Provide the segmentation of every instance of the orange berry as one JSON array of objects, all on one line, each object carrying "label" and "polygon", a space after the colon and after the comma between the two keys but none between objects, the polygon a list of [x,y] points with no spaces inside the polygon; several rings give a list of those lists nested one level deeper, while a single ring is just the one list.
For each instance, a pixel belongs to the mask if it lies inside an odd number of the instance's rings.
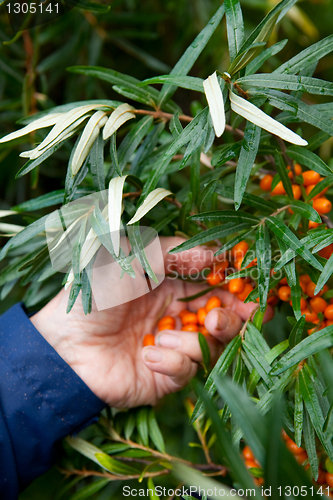
[{"label": "orange berry", "polygon": [[282,438],[286,441],[290,439],[288,435],[287,434],[283,428],[282,431]]},{"label": "orange berry", "polygon": [[221,300],[216,296],[212,296],[207,302],[205,307],[206,313],[207,313],[213,309],[216,308],[221,307]]},{"label": "orange berry", "polygon": [[279,281],[280,286],[281,285],[288,285],[288,282],[286,277],[285,277],[283,278]]},{"label": "orange berry", "polygon": [[321,197],[322,198],[318,198],[313,201],[313,208],[320,214],[326,214],[330,212],[332,208],[332,204],[331,203],[327,198]]},{"label": "orange berry", "polygon": [[318,483],[316,484],[325,484],[326,482],[326,471],[324,471],[321,469],[319,469],[318,478],[316,482]]},{"label": "orange berry", "polygon": [[218,284],[222,281],[222,278],[219,273],[217,273],[213,271],[211,271],[207,276],[207,278],[206,278],[208,282],[211,286],[214,286]]},{"label": "orange berry", "polygon": [[302,296],[300,304],[301,311],[305,310],[307,307],[307,303],[306,301]]},{"label": "orange berry", "polygon": [[[314,198],[311,199],[315,200],[316,199],[324,196],[328,189],[328,187],[324,189],[320,192],[320,193],[312,197]],[[315,186],[315,184],[314,184],[306,187],[306,194],[309,195],[312,190]],[[322,180],[321,178],[320,180]]]},{"label": "orange berry", "polygon": [[279,181],[275,187],[271,192],[272,196],[286,194],[286,192],[283,186],[283,185],[282,181]]},{"label": "orange berry", "polygon": [[253,290],[253,286],[250,283],[246,283],[242,292],[237,294],[236,296],[240,301],[244,302],[245,300],[252,291]]},{"label": "orange berry", "polygon": [[318,253],[320,256],[325,258],[328,259],[330,258],[333,252],[333,244],[330,244],[318,252]]},{"label": "orange berry", "polygon": [[236,259],[234,262],[234,267],[238,270],[240,270],[242,266],[243,257],[239,258],[241,259]]},{"label": "orange berry", "polygon": [[303,274],[305,275],[301,275],[300,278],[300,282],[303,282],[307,284],[311,282],[311,279],[309,275],[307,274]]},{"label": "orange berry", "polygon": [[333,320],[333,304],[330,304],[325,308],[324,313],[325,318],[329,320]]},{"label": "orange berry", "polygon": [[327,485],[331,488],[333,488],[333,474],[332,474],[328,472],[326,474],[326,481]]},{"label": "orange berry", "polygon": [[303,184],[305,187],[310,185],[314,185],[318,183],[320,180],[320,174],[312,170],[307,170],[309,171],[306,171],[301,174],[303,178]]},{"label": "orange berry", "polygon": [[190,323],[185,325],[180,329],[183,331],[194,332],[198,332],[199,330],[197,324]]},{"label": "orange berry", "polygon": [[258,477],[260,478],[254,478],[254,482],[256,486],[261,487],[263,484],[264,486],[264,478],[262,477]]},{"label": "orange berry", "polygon": [[288,176],[292,181],[293,177],[293,174],[291,170],[290,171],[290,167],[287,167],[288,172]]},{"label": "orange berry", "polygon": [[209,332],[206,327],[202,326],[200,327],[200,331],[204,336],[209,335]]},{"label": "orange berry", "polygon": [[296,455],[294,455],[294,457],[299,464],[301,465],[303,464],[305,460],[307,460],[308,457],[306,452],[305,451],[300,454]]},{"label": "orange berry", "polygon": [[245,459],[248,460],[255,460],[254,454],[253,453],[249,446],[246,445],[243,450],[242,452]]},{"label": "orange berry", "polygon": [[292,187],[293,195],[296,200],[300,199],[302,194],[300,186],[296,184],[293,184]]},{"label": "orange berry", "polygon": [[245,462],[246,467],[249,468],[258,468],[259,466],[259,465],[255,460],[251,459],[246,459]]},{"label": "orange berry", "polygon": [[273,176],[272,176],[268,174],[261,179],[260,184],[260,188],[264,191],[270,191],[271,189],[271,185],[273,180]]},{"label": "orange berry", "polygon": [[257,258],[254,259],[254,260],[249,263],[246,267],[247,268],[253,267],[257,265]]},{"label": "orange berry", "polygon": [[202,307],[198,309],[197,314],[198,322],[200,325],[204,325],[206,316],[207,314],[206,309],[203,307]]},{"label": "orange berry", "polygon": [[333,320],[327,320],[326,322],[326,326],[330,326],[333,325]]},{"label": "orange berry", "polygon": [[302,311],[302,314],[306,316],[305,317],[306,321],[312,323],[318,319],[317,312],[316,314],[313,310],[312,312],[308,309],[306,309]]},{"label": "orange berry", "polygon": [[318,227],[319,225],[319,223],[310,220],[309,223],[308,228],[310,229],[314,229]]},{"label": "orange berry", "polygon": [[146,334],[143,340],[143,346],[154,346],[155,344],[155,338],[153,334]]},{"label": "orange berry", "polygon": [[249,248],[249,246],[245,240],[244,240],[240,242],[233,247],[232,251],[234,259],[237,260],[244,257]]},{"label": "orange berry", "polygon": [[306,290],[307,295],[312,298],[316,296],[320,296],[320,291],[319,293],[315,295],[315,292],[316,284],[312,282],[307,285]]},{"label": "orange berry", "polygon": [[158,329],[159,331],[169,329],[173,330],[175,328],[176,322],[174,318],[170,316],[164,316],[158,323]]},{"label": "orange berry", "polygon": [[179,314],[179,316],[181,319],[183,315],[188,313],[189,311],[187,309],[183,309]]},{"label": "orange berry", "polygon": [[193,324],[197,324],[198,321],[197,314],[192,312],[187,312],[187,314],[185,314],[182,316],[181,321],[183,325]]},{"label": "orange berry", "polygon": [[302,168],[297,162],[294,166],[295,174],[297,175],[301,175],[302,173]]},{"label": "orange berry", "polygon": [[278,296],[274,295],[273,295],[269,297],[268,296],[267,303],[270,304],[273,308],[279,301],[279,300]]},{"label": "orange berry", "polygon": [[313,311],[317,313],[321,313],[324,312],[324,311],[327,306],[327,302],[323,299],[320,297],[315,297],[310,300],[310,304]]},{"label": "orange berry", "polygon": [[279,298],[283,301],[289,301],[291,297],[291,290],[289,286],[283,286],[279,288],[278,293]]},{"label": "orange berry", "polygon": [[234,294],[241,293],[244,289],[245,284],[242,278],[236,278],[229,281],[229,291]]},{"label": "orange berry", "polygon": [[305,450],[302,448],[297,446],[295,442],[290,439],[289,438],[286,442],[286,445],[289,450],[292,454],[297,455],[298,455],[302,454]]},{"label": "orange berry", "polygon": [[229,265],[229,262],[226,258],[226,260],[219,262],[215,263],[214,266],[214,271],[217,272],[222,272],[226,270],[224,269],[227,269]]}]

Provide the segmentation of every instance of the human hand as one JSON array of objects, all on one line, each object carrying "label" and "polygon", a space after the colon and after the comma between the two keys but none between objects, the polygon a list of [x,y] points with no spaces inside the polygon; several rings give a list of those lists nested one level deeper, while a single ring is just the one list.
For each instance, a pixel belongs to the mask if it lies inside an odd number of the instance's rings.
[{"label": "human hand", "polygon": [[[154,331],[159,315],[166,314],[177,317],[184,305],[178,298],[195,294],[200,290],[200,286],[175,279],[166,278],[162,284],[150,293],[132,301],[112,308],[100,311],[93,307],[91,314],[85,316],[79,297],[70,313],[66,314],[69,291],[63,290],[40,311],[31,318],[33,324],[58,353],[71,367],[97,396],[111,406],[120,408],[154,404],[166,394],[179,390],[194,376],[202,359],[197,334],[181,330],[180,323],[176,324],[176,330],[160,332],[156,337],[155,346],[141,347],[145,335]],[[244,304],[227,291],[216,289],[207,295],[187,303],[188,309],[195,311],[206,303],[207,299],[213,295],[218,295],[224,307],[210,311],[206,318],[205,325],[211,335],[207,337],[213,363],[217,360],[223,349],[223,344],[232,339],[241,329],[242,320],[248,319],[255,307],[255,303]],[[199,271],[212,265],[214,252],[210,249],[199,247],[177,254],[171,255],[167,251],[183,242],[181,238],[160,238],[166,271],[175,275],[179,272],[185,273],[194,268]],[[272,318],[273,312],[269,305],[265,317],[265,322]],[[166,302],[170,302],[166,309]]]}]

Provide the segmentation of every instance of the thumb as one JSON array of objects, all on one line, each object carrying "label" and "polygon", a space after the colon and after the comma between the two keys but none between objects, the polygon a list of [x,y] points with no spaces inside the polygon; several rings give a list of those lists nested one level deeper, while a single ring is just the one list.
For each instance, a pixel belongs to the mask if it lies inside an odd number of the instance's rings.
[{"label": "thumb", "polygon": [[205,319],[205,326],[211,335],[221,342],[226,343],[228,342],[238,334],[240,330],[242,325],[242,321],[238,314],[230,308],[215,308],[210,311],[207,315]]}]

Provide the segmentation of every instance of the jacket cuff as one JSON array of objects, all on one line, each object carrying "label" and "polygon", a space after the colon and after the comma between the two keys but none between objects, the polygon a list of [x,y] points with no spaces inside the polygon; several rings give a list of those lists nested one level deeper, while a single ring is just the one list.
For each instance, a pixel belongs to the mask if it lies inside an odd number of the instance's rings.
[{"label": "jacket cuff", "polygon": [[63,438],[89,424],[106,405],[88,387],[36,329],[29,319],[21,304],[17,304],[0,317],[0,358],[5,365],[5,377],[0,383],[0,389],[2,408],[12,441],[12,445],[17,464],[18,473],[22,487],[51,467],[55,459],[56,443]]}]

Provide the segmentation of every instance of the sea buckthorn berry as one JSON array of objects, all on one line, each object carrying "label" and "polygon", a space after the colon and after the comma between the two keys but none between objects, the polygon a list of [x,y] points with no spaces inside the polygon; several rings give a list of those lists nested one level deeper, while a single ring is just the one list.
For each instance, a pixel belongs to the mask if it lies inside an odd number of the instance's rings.
[{"label": "sea buckthorn berry", "polygon": [[279,300],[278,296],[274,295],[271,295],[273,296],[268,297],[267,302],[269,304],[273,307],[278,304]]},{"label": "sea buckthorn berry", "polygon": [[311,282],[311,279],[309,275],[307,274],[302,275],[300,277],[300,281],[305,283],[307,284]]},{"label": "sea buckthorn berry", "polygon": [[271,193],[273,196],[277,195],[281,195],[286,193],[285,189],[284,189],[282,181],[279,181],[275,187],[272,191]]},{"label": "sea buckthorn berry", "polygon": [[282,438],[286,441],[290,439],[288,435],[287,434],[283,428],[282,431]]},{"label": "sea buckthorn berry", "polygon": [[332,474],[328,472],[326,474],[326,484],[331,488],[333,488],[333,474]]},{"label": "sea buckthorn berry", "polygon": [[329,320],[333,320],[333,304],[330,304],[325,308],[324,313],[325,318]]},{"label": "sea buckthorn berry", "polygon": [[285,277],[283,278],[279,281],[280,286],[281,285],[288,285],[288,282],[286,277]]},{"label": "sea buckthorn berry", "polygon": [[233,247],[232,251],[234,259],[237,260],[244,257],[249,248],[249,247],[248,243],[244,240],[240,242]]},{"label": "sea buckthorn berry", "polygon": [[228,268],[229,264],[229,262],[226,258],[226,260],[219,262],[218,262],[214,264],[213,268],[216,273],[221,272],[222,274],[224,270]]},{"label": "sea buckthorn berry", "polygon": [[155,344],[155,338],[153,334],[146,334],[143,340],[143,346],[154,346]]},{"label": "sea buckthorn berry", "polygon": [[327,320],[326,322],[326,326],[330,326],[333,325],[333,320]]},{"label": "sea buckthorn berry", "polygon": [[330,244],[318,252],[318,253],[320,256],[325,258],[328,259],[330,258],[333,252],[333,244]]},{"label": "sea buckthorn berry", "polygon": [[293,184],[292,187],[293,195],[296,200],[300,199],[302,194],[300,186],[296,184]]},{"label": "sea buckthorn berry", "polygon": [[222,278],[219,273],[217,273],[213,271],[211,271],[207,276],[207,282],[212,286],[214,286],[218,284],[222,281]]},{"label": "sea buckthorn berry", "polygon": [[189,311],[187,309],[183,309],[179,314],[179,316],[181,319],[183,315],[188,313]]},{"label": "sea buckthorn berry", "polygon": [[320,297],[315,297],[310,300],[310,305],[313,311],[317,313],[323,313],[327,306],[327,302],[323,299]]},{"label": "sea buckthorn berry", "polygon": [[320,214],[325,214],[330,212],[332,208],[332,204],[331,203],[327,198],[321,197],[322,198],[318,198],[313,201],[313,208]]},{"label": "sea buckthorn berry", "polygon": [[164,316],[158,323],[158,329],[159,331],[169,329],[173,330],[175,328],[176,322],[174,318],[170,316]]},{"label": "sea buckthorn berry", "polygon": [[194,332],[198,332],[199,330],[199,328],[197,324],[190,323],[185,325],[180,329],[183,331]]},{"label": "sea buckthorn berry", "polygon": [[294,457],[299,464],[302,465],[308,457],[306,452],[305,451],[300,454],[296,455],[294,455]]},{"label": "sea buckthorn berry", "polygon": [[318,484],[325,484],[326,482],[326,471],[325,471],[321,469],[319,469],[318,474],[318,478],[316,482]]},{"label": "sea buckthorn berry", "polygon": [[197,314],[192,312],[187,312],[187,314],[184,314],[181,319],[182,324],[184,325],[191,324],[197,324],[198,321]]},{"label": "sea buckthorn berry", "polygon": [[209,335],[209,332],[206,327],[202,326],[201,326],[199,331],[203,334],[201,335],[207,336],[205,335]]},{"label": "sea buckthorn berry", "polygon": [[319,225],[319,223],[310,220],[309,223],[308,228],[310,229],[314,229],[318,227]]},{"label": "sea buckthorn berry", "polygon": [[253,453],[249,446],[246,445],[243,450],[242,452],[245,459],[250,460],[254,460],[255,458]]},{"label": "sea buckthorn berry", "polygon": [[261,179],[260,184],[260,188],[264,191],[270,191],[271,189],[271,185],[273,180],[273,176],[272,176],[268,174]]},{"label": "sea buckthorn berry", "polygon": [[286,445],[289,450],[292,454],[297,455],[298,455],[302,454],[305,450],[302,448],[297,446],[295,442],[290,439],[289,438],[286,442]]},{"label": "sea buckthorn berry", "polygon": [[307,170],[309,171],[306,171],[301,174],[303,178],[304,183],[303,184],[305,187],[311,185],[316,184],[319,182],[320,178],[320,174],[312,170]]},{"label": "sea buckthorn berry", "polygon": [[253,267],[257,265],[257,258],[256,258],[250,262],[246,267],[247,268]]},{"label": "sea buckthorn berry", "polygon": [[[302,297],[301,298],[300,306],[301,310],[302,311],[307,308],[307,304],[306,300]],[[289,302],[292,307],[292,301]]]},{"label": "sea buckthorn berry", "polygon": [[[311,198],[314,200],[316,199],[324,196],[328,189],[328,187],[324,189],[319,193]],[[310,185],[306,187],[306,194],[309,195],[312,190],[315,186],[316,185]]]},{"label": "sea buckthorn berry", "polygon": [[243,257],[239,258],[241,259],[236,259],[234,262],[234,267],[238,270],[240,270],[242,266]]},{"label": "sea buckthorn berry", "polygon": [[292,181],[293,177],[293,174],[289,166],[287,168],[288,172],[288,176]]},{"label": "sea buckthorn berry", "polygon": [[305,316],[306,321],[312,323],[318,319],[317,312],[316,314],[313,310],[312,312],[308,309],[304,309],[302,312]]},{"label": "sea buckthorn berry", "polygon": [[246,467],[249,468],[258,468],[259,466],[259,465],[255,460],[251,459],[246,459],[245,462]]},{"label": "sea buckthorn berry", "polygon": [[248,296],[253,290],[253,286],[249,283],[246,283],[242,292],[237,294],[236,296],[240,301],[244,302],[245,300]]},{"label": "sea buckthorn berry", "polygon": [[236,294],[241,293],[244,289],[245,284],[242,278],[234,278],[236,279],[231,279],[229,282],[229,291],[234,294]]},{"label": "sea buckthorn berry", "polygon": [[315,295],[315,292],[316,284],[312,282],[311,282],[307,285],[306,290],[306,292],[309,297],[312,298],[316,296],[318,296],[322,295],[322,292],[319,292],[319,293]]},{"label": "sea buckthorn berry", "polygon": [[279,288],[278,293],[279,298],[283,301],[289,301],[291,297],[291,290],[289,286],[283,286]]},{"label": "sea buckthorn berry", "polygon": [[206,316],[207,314],[206,309],[203,307],[202,307],[198,309],[197,314],[198,322],[200,325],[204,325]]},{"label": "sea buckthorn berry", "polygon": [[213,309],[216,308],[221,307],[221,300],[216,296],[212,296],[207,302],[205,307],[206,313],[207,313]]},{"label": "sea buckthorn berry", "polygon": [[297,175],[301,175],[302,173],[302,168],[297,162],[294,166],[295,174]]}]

